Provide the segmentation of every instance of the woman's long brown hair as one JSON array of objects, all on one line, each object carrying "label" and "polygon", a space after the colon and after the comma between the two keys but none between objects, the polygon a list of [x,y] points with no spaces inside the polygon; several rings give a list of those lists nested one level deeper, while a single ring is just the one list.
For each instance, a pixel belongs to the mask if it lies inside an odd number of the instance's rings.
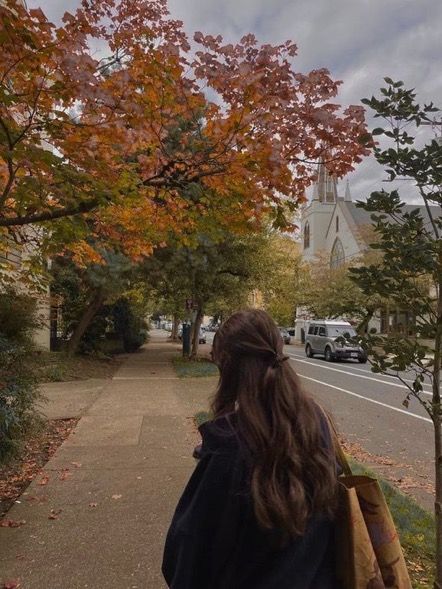
[{"label": "woman's long brown hair", "polygon": [[215,418],[236,411],[239,434],[251,454],[251,493],[257,522],[264,528],[278,530],[288,537],[300,536],[305,532],[307,522],[313,514],[333,516],[337,489],[336,467],[332,452],[324,438],[324,429],[321,425],[321,411],[313,400],[301,388],[297,377],[283,353],[283,342],[277,326],[266,312],[254,309],[236,312],[221,326],[215,336],[213,346],[213,359],[220,369],[220,380],[212,405]]}]

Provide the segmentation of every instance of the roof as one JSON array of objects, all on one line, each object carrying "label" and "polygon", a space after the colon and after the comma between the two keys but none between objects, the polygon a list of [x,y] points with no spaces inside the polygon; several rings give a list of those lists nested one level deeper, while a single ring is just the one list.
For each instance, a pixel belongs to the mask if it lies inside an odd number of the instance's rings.
[{"label": "roof", "polygon": [[[350,214],[355,224],[357,225],[372,224],[371,215],[377,213],[368,212],[362,208],[358,207],[355,202],[341,201],[341,206],[344,206]],[[424,205],[407,204],[403,206],[403,211],[409,213],[418,208],[426,224],[429,222],[429,218],[427,210]],[[429,208],[435,218],[441,216],[441,208],[434,206]]]}]

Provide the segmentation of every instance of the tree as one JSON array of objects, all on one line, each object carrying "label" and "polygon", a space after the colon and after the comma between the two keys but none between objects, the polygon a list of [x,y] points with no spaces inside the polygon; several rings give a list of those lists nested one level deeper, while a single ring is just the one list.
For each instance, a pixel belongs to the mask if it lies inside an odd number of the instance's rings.
[{"label": "tree", "polygon": [[67,355],[71,356],[77,352],[81,340],[91,323],[105,303],[115,302],[129,287],[134,274],[134,268],[130,260],[122,255],[111,252],[103,252],[104,264],[90,263],[86,266],[79,266],[69,257],[60,257],[55,259],[52,270],[53,282],[51,287],[52,293],[60,296],[62,301],[62,315],[66,335],[68,339],[66,349]]},{"label": "tree", "polygon": [[[291,41],[277,46],[259,45],[253,35],[246,35],[236,45],[224,44],[222,38],[196,33],[191,46],[179,23],[169,17],[165,0],[84,0],[74,15],[66,13],[59,28],[48,21],[41,9],[28,11],[18,0],[7,0],[0,6],[2,49],[0,69],[0,225],[26,238],[22,227],[41,222],[50,223],[51,240],[55,240],[55,226],[65,237],[72,227],[63,221],[70,216],[86,216],[97,234],[117,236],[129,232],[124,244],[131,256],[150,254],[153,242],[148,239],[159,224],[171,225],[178,233],[206,211],[209,194],[230,204],[226,222],[257,219],[272,214],[277,225],[286,223],[285,210],[303,200],[304,189],[314,178],[314,169],[308,164],[329,153],[327,164],[336,175],[346,174],[368,149],[358,140],[365,132],[363,108],[351,106],[341,113],[334,101],[339,86],[323,68],[302,75],[292,70],[291,62],[297,50]],[[107,56],[98,59],[91,48],[98,43]],[[209,100],[201,89],[208,88],[215,99]],[[94,254],[82,243],[83,253]],[[140,231],[144,239],[136,241]]]},{"label": "tree", "polygon": [[[370,321],[376,313],[387,300],[374,292],[366,293],[352,279],[351,269],[373,263],[380,258],[378,253],[369,250],[363,252],[355,259],[338,267],[331,267],[329,255],[321,252],[314,261],[306,265],[304,281],[301,286],[302,291],[300,295],[304,307],[316,318],[344,318],[357,322],[357,331],[362,334],[367,330]],[[367,235],[371,234],[370,230],[366,231]]]},{"label": "tree", "polygon": [[[431,115],[439,110],[432,104],[417,104],[415,91],[404,89],[404,83],[385,78],[387,87],[381,89],[382,97],[362,100],[375,111],[375,118],[382,118],[385,124],[371,133],[388,141],[389,145],[378,144],[374,151],[378,162],[385,166],[391,180],[399,177],[413,180],[425,205],[424,212],[417,208],[406,207],[397,190],[373,192],[366,202],[357,204],[371,213],[378,242],[371,246],[373,250],[381,252],[381,259],[377,262],[352,270],[353,279],[363,293],[388,298],[401,308],[406,308],[415,315],[415,329],[412,337],[403,334],[367,335],[361,342],[372,355],[372,370],[397,377],[409,391],[403,405],[408,406],[411,397],[417,400],[429,415],[434,426],[435,460],[436,574],[434,589],[442,589],[442,410],[440,389],[441,373],[442,336],[442,143],[435,139],[419,148],[416,137],[421,125],[431,123]],[[428,378],[432,388],[432,397],[429,402],[423,395],[423,381]],[[413,383],[403,379],[400,372],[409,369],[414,375]]]},{"label": "tree", "polygon": [[227,233],[215,240],[209,235],[200,234],[194,238],[199,242],[191,247],[178,246],[159,250],[143,264],[146,279],[151,285],[152,293],[161,309],[169,309],[181,319],[190,319],[192,313],[185,310],[185,300],[191,299],[195,308],[192,319],[192,347],[191,356],[196,357],[198,350],[198,334],[204,314],[224,315],[248,305],[252,290],[263,292],[275,292],[275,284],[279,289],[278,279],[290,268],[291,260],[281,253],[281,245],[275,247],[275,241],[282,239],[263,231],[259,233],[250,231],[247,235],[237,235]]},{"label": "tree", "polygon": [[290,326],[294,324],[296,309],[300,302],[300,293],[298,286],[303,270],[302,257],[298,245],[292,238],[275,233],[271,233],[267,240],[267,245],[260,256],[261,269],[260,278],[256,286],[262,297],[263,307],[279,325]]}]

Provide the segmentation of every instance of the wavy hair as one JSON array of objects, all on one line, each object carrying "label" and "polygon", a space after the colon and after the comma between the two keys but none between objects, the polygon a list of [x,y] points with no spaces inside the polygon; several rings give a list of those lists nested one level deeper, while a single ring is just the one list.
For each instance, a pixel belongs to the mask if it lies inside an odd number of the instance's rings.
[{"label": "wavy hair", "polygon": [[215,335],[212,352],[214,361],[220,369],[220,379],[212,404],[214,418],[236,411],[239,436],[248,449],[251,457],[250,485],[255,515],[259,524],[264,528],[278,530],[287,538],[303,535],[309,518],[315,513],[333,517],[336,505],[337,480],[335,458],[321,420],[326,423],[318,406],[311,397],[304,392],[295,373],[283,353],[283,342],[276,324],[265,311],[253,309],[235,313],[223,324]]}]

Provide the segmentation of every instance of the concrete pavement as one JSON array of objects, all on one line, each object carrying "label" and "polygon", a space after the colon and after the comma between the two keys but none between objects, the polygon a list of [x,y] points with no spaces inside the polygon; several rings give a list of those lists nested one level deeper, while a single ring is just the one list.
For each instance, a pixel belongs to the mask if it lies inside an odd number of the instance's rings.
[{"label": "concrete pavement", "polygon": [[59,383],[51,388],[52,399],[45,409],[47,415],[70,417],[75,413],[82,416],[77,427],[48,463],[40,476],[30,486],[20,500],[7,514],[8,519],[25,523],[18,527],[0,527],[0,582],[20,579],[20,589],[122,589],[161,589],[165,587],[160,570],[165,534],[178,498],[195,464],[190,454],[197,440],[191,418],[198,411],[207,407],[207,400],[216,385],[215,378],[178,379],[170,361],[178,350],[176,346],[156,337],[154,333],[150,343],[139,353],[130,356],[111,381],[84,383],[82,389],[69,390],[69,384],[64,394]]}]

